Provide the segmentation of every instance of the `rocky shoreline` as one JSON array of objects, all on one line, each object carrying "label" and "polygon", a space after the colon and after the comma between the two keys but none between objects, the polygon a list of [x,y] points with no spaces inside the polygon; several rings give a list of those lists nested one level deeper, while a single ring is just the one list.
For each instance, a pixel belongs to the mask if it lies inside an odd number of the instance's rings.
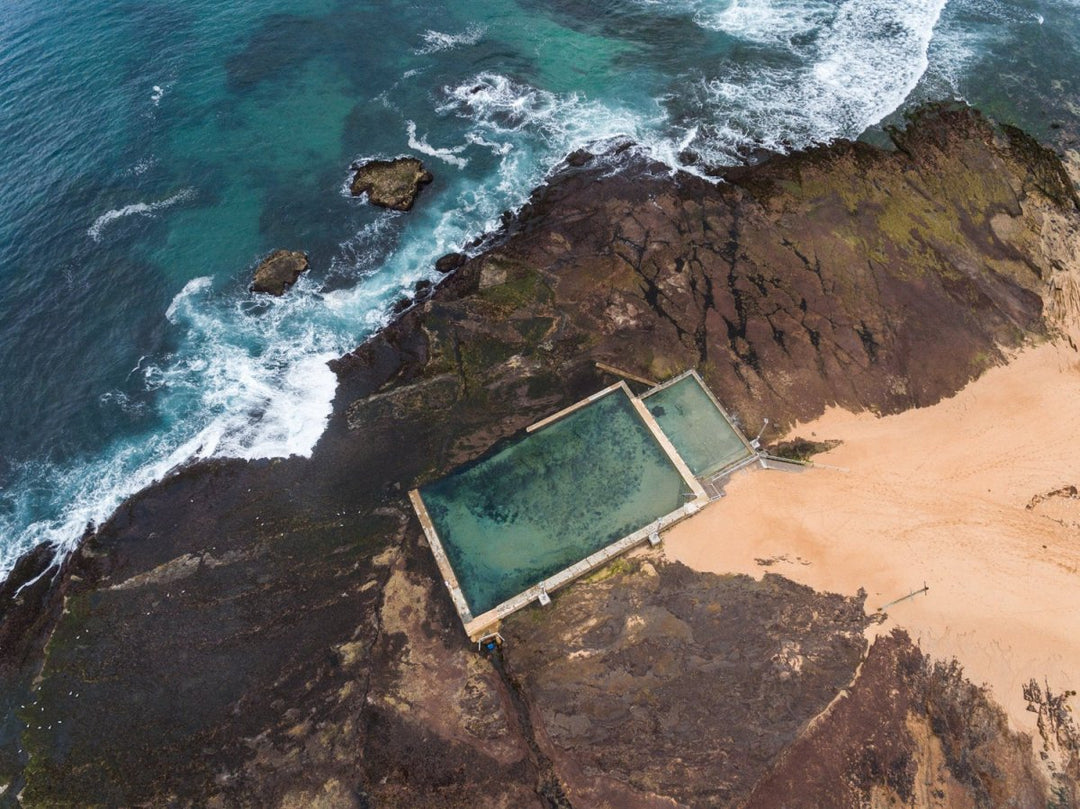
[{"label": "rocky shoreline", "polygon": [[[997,795],[1045,797],[1048,788],[1032,764],[1031,740],[1012,736],[980,694],[925,662],[905,637],[878,642],[864,666],[861,600],[821,595],[773,576],[757,581],[698,573],[658,560],[618,564],[556,598],[550,610],[528,609],[507,622],[505,660],[487,661],[467,646],[405,498],[407,489],[475,457],[545,414],[606,384],[598,360],[656,379],[695,366],[743,424],[782,426],[820,414],[827,405],[892,412],[936,402],[1003,358],[1002,350],[1053,331],[1051,286],[1063,269],[1062,240],[1076,238],[1080,204],[1058,157],[1018,131],[994,125],[970,109],[941,106],[921,111],[888,151],[846,141],[726,172],[719,186],[649,163],[631,150],[605,157],[575,156],[482,253],[464,262],[377,336],[332,365],[340,380],[331,421],[310,458],[194,464],[131,498],[56,571],[41,549],[25,558],[0,591],[0,806],[134,805],[207,806],[770,806],[803,793],[792,773],[808,757],[806,728],[845,688],[867,695],[847,712],[827,712],[837,743],[810,747],[822,759],[811,805],[857,806],[882,793],[910,799],[931,737],[943,746],[948,789],[978,807]],[[859,757],[886,717],[895,743]],[[814,651],[793,670],[787,643]],[[981,735],[965,723],[965,712],[986,717]]]}]

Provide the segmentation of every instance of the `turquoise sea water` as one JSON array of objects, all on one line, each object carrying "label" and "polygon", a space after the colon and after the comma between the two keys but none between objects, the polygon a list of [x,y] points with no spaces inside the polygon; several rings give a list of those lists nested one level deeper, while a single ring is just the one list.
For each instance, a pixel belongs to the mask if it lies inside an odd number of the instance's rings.
[{"label": "turquoise sea water", "polygon": [[681,507],[693,496],[678,471],[640,417],[625,392],[617,390],[477,462],[424,487],[420,492],[474,617],[624,537]]},{"label": "turquoise sea water", "polygon": [[[315,0],[163,3],[144,0],[8,0],[0,12],[0,575],[21,551],[44,539],[69,547],[89,520],[101,521],[126,496],[194,456],[262,457],[309,453],[325,424],[335,383],[324,361],[352,348],[385,322],[390,305],[419,279],[433,277],[432,260],[493,227],[502,211],[516,208],[568,150],[626,135],[672,166],[687,149],[714,163],[733,162],[755,147],[786,148],[858,133],[918,99],[961,96],[1046,138],[1075,130],[1080,110],[1080,4],[1075,0],[597,0],[453,0],[444,4]],[[377,210],[343,193],[351,160],[419,154],[437,178],[407,215]],[[313,269],[284,299],[257,298],[247,291],[252,264],[276,246],[308,251]]]}]

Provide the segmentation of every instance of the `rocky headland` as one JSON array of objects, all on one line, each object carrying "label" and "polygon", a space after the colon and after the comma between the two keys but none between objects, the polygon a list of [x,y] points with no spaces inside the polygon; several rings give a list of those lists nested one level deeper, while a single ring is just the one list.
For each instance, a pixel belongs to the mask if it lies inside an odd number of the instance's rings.
[{"label": "rocky headland", "polygon": [[693,366],[752,431],[768,416],[773,435],[832,406],[886,413],[937,402],[1004,358],[1004,350],[1053,333],[1077,296],[1074,263],[1080,215],[1073,185],[1057,157],[1017,130],[995,126],[972,110],[939,106],[919,112],[889,151],[846,141],[726,172],[719,185],[669,171],[634,154],[574,157],[497,236],[382,332],[333,365],[339,382],[331,423],[310,458],[192,464],[130,499],[57,570],[44,550],[27,556],[0,591],[0,806],[532,807],[881,806],[1071,806],[1077,801],[1075,778],[1051,786],[1038,766],[1031,738],[1013,733],[1001,712],[948,661],[929,661],[899,632],[867,646],[862,596],[821,594],[782,578],[703,574],[654,555],[620,561],[505,622],[502,655],[482,657],[467,643],[404,493],[474,457],[546,414],[608,383],[598,360],[656,379]]}]

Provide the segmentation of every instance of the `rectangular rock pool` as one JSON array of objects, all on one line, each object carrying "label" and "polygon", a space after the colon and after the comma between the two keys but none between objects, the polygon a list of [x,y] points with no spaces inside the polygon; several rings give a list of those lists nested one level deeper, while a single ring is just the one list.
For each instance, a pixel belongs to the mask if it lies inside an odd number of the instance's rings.
[{"label": "rectangular rock pool", "polygon": [[486,613],[531,587],[637,531],[644,529],[701,497],[703,492],[639,402],[633,399],[625,385],[619,385],[517,441],[420,489],[418,493],[469,609],[463,620]]}]

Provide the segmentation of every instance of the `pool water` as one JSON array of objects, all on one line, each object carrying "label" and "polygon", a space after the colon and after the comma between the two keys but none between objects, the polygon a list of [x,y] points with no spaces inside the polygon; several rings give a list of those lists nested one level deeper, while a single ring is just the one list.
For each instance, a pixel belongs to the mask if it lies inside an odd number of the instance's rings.
[{"label": "pool water", "polygon": [[682,476],[639,415],[625,390],[621,387],[510,445],[419,490],[472,614],[478,615],[627,535],[682,507],[692,493]]},{"label": "pool water", "polygon": [[666,386],[644,396],[643,402],[696,477],[707,477],[751,455],[751,450],[695,375],[689,374]]}]

